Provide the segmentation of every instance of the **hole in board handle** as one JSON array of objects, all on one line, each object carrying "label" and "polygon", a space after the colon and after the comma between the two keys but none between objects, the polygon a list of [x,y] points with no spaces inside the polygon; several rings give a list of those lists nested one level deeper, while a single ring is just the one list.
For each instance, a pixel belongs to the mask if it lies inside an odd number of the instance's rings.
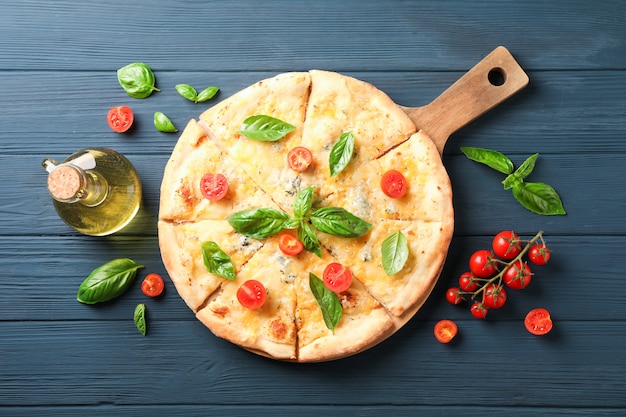
[{"label": "hole in board handle", "polygon": [[491,70],[490,70],[488,74],[488,79],[491,85],[496,86],[502,86],[506,81],[506,75],[503,69],[499,68],[495,68]]}]

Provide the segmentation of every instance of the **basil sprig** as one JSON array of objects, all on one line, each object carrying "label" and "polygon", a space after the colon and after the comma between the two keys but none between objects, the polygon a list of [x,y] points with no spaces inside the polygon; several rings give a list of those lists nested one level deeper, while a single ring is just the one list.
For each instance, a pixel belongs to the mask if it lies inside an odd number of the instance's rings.
[{"label": "basil sprig", "polygon": [[342,306],[337,294],[329,290],[324,284],[322,280],[313,273],[309,273],[309,286],[320,308],[326,327],[333,331],[333,333],[340,320],[342,315]]},{"label": "basil sprig", "polygon": [[516,169],[510,159],[501,153],[493,150],[469,147],[460,147],[461,151],[471,160],[484,164],[508,176],[502,182],[505,190],[511,189],[514,197],[523,207],[534,213],[542,215],[562,215],[566,214],[561,200],[558,194],[554,188],[546,183],[538,182],[525,182],[525,178],[534,170],[536,160],[539,154],[535,153],[528,158]]},{"label": "basil sprig", "polygon": [[406,237],[402,233],[401,231],[396,231],[385,238],[382,244],[381,248],[383,268],[387,275],[393,275],[401,271],[408,259],[409,253],[409,249]]},{"label": "basil sprig", "polygon": [[337,236],[352,238],[362,236],[370,230],[372,225],[342,208],[336,207],[326,207],[312,210],[314,187],[306,187],[296,197],[293,208],[294,215],[292,218],[286,213],[270,208],[249,209],[237,212],[229,216],[227,220],[234,230],[246,236],[258,239],[262,239],[278,233],[284,229],[298,228],[298,238],[303,244],[306,250],[321,257],[321,246],[318,241],[315,229],[321,232]]},{"label": "basil sprig", "polygon": [[118,82],[129,96],[140,99],[147,98],[154,91],[161,91],[155,87],[155,77],[149,66],[143,63],[136,62],[125,66],[117,70],[117,74]]},{"label": "basil sprig", "polygon": [[197,103],[204,102],[212,98],[216,95],[219,90],[219,88],[215,86],[210,86],[206,88],[199,93],[197,91],[194,87],[188,84],[177,84],[175,87],[180,96],[190,101]]},{"label": "basil sprig", "polygon": [[177,129],[173,123],[164,113],[157,111],[154,115],[153,119],[155,128],[161,132],[172,133],[177,132]]},{"label": "basil sprig", "polygon": [[296,129],[296,127],[279,119],[265,115],[254,115],[245,119],[242,124],[239,132],[243,135],[251,139],[259,141],[276,141],[288,134]]},{"label": "basil sprig", "polygon": [[232,280],[236,280],[234,264],[233,264],[231,259],[218,245],[218,244],[212,241],[202,242],[201,246],[203,257],[204,265],[209,272],[227,279]]},{"label": "basil sprig", "polygon": [[338,141],[333,145],[329,155],[330,176],[332,177],[344,170],[352,158],[354,149],[355,140],[352,132],[345,132],[340,137]]},{"label": "basil sprig", "polygon": [[136,277],[137,270],[144,267],[127,258],[119,258],[108,262],[94,269],[86,279],[82,283],[79,288],[77,296],[78,301],[85,304],[93,304],[110,300],[119,296],[125,292],[130,286]]},{"label": "basil sprig", "polygon": [[147,331],[146,312],[146,308],[145,304],[141,303],[136,306],[134,313],[134,322],[136,327],[140,333],[144,336],[146,335]]}]

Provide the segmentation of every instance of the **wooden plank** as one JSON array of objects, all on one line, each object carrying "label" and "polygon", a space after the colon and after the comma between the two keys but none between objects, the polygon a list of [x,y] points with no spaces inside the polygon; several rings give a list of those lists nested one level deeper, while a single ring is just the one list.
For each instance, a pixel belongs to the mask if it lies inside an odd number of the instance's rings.
[{"label": "wooden plank", "polygon": [[[99,404],[132,405],[247,405],[283,403],[287,397],[291,404],[314,405],[411,406],[475,406],[509,407],[516,406],[555,407],[626,408],[626,392],[623,377],[626,358],[616,347],[626,343],[626,325],[625,321],[599,322],[559,320],[552,336],[539,338],[508,322],[479,322],[479,326],[460,323],[462,333],[455,345],[440,345],[431,334],[434,321],[412,323],[390,340],[364,353],[341,361],[310,365],[282,363],[259,357],[212,336],[196,321],[159,321],[154,323],[147,337],[140,336],[129,320],[126,326],[114,321],[0,322],[1,340],[0,390],[3,406],[31,405],[92,406]],[[457,394],[467,392],[472,381],[480,381],[481,387],[460,398]]]},{"label": "wooden plank", "polygon": [[422,69],[465,69],[500,44],[510,47],[529,69],[545,69],[626,68],[626,53],[623,26],[623,2],[616,0],[603,2],[601,7],[584,0],[566,2],[500,1],[467,3],[463,1],[385,2],[371,0],[319,1],[306,5],[306,11],[287,0],[275,0],[269,14],[265,5],[254,1],[195,3],[178,0],[157,7],[149,0],[136,1],[131,3],[116,0],[105,3],[67,1],[23,1],[3,10],[4,23],[0,29],[0,50],[0,68],[9,70],[60,69],[75,70],[89,64],[89,69],[107,69],[137,60],[145,61],[160,69],[195,70],[199,67],[221,71],[264,70],[317,67],[323,61],[330,69],[355,71],[365,67],[381,71],[414,69],[417,61]]}]

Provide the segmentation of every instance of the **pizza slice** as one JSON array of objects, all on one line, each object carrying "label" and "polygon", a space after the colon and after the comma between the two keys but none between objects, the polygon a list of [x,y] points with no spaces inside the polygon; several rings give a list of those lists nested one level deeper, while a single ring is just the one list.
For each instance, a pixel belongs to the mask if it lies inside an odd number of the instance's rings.
[{"label": "pizza slice", "polygon": [[[370,232],[361,238],[349,239],[327,235],[320,236],[320,241],[338,261],[349,269],[364,285],[370,294],[396,316],[400,316],[407,311],[420,306],[425,301],[435,284],[443,266],[452,236],[453,220],[442,222],[404,221],[386,219],[374,224]],[[398,231],[406,238],[408,249],[408,257],[402,269],[397,273],[389,275],[384,271],[382,244],[387,237]]]},{"label": "pizza slice", "polygon": [[[279,75],[259,82],[237,93],[204,112],[200,117],[200,125],[232,158],[239,162],[248,175],[284,209],[290,207],[294,196],[300,189],[299,173],[289,168],[287,161],[287,155],[292,148],[301,142],[301,138],[310,86],[310,75],[305,72],[293,72]],[[276,141],[262,141],[250,139],[240,133],[243,121],[252,116],[269,116],[294,126],[295,130]]]},{"label": "pizza slice", "polygon": [[[252,181],[241,167],[239,162],[232,159],[209,137],[193,118],[188,123],[177,143],[166,166],[161,187],[159,218],[171,221],[192,221],[209,219],[222,220],[235,211],[258,207],[278,208],[274,202]],[[204,174],[221,174],[226,178],[228,186],[226,194],[220,200],[210,200],[202,192]]]},{"label": "pizza slice", "polygon": [[263,246],[263,242],[237,234],[226,220],[204,220],[196,222],[175,223],[163,221],[158,221],[158,236],[162,259],[166,269],[180,296],[194,312],[201,308],[226,278],[210,272],[205,265],[201,246],[205,242],[215,242],[221,250],[230,256],[236,274],[247,261]]},{"label": "pizza slice", "polygon": [[[333,192],[325,196],[319,204],[323,206],[339,206],[370,222],[383,219],[429,221],[444,221],[453,217],[453,211],[450,181],[444,166],[439,161],[440,157],[434,144],[426,134],[418,132],[398,146],[390,150],[379,158],[360,165],[354,164],[350,169],[337,175]],[[392,198],[385,194],[381,187],[381,180],[384,174],[391,170],[396,170],[403,174],[408,184],[408,190],[405,195],[399,198]]]}]

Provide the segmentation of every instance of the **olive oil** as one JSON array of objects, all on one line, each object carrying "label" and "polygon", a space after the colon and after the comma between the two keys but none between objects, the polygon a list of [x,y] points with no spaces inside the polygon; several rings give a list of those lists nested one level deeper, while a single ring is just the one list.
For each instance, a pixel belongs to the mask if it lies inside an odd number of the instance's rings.
[{"label": "olive oil", "polygon": [[70,226],[79,232],[87,235],[102,236],[114,233],[126,226],[134,218],[140,207],[142,195],[141,181],[134,167],[127,158],[115,151],[103,148],[94,148],[79,151],[71,155],[62,163],[47,158],[43,162],[43,166],[48,172],[48,189],[53,199],[54,206],[60,218]]}]

